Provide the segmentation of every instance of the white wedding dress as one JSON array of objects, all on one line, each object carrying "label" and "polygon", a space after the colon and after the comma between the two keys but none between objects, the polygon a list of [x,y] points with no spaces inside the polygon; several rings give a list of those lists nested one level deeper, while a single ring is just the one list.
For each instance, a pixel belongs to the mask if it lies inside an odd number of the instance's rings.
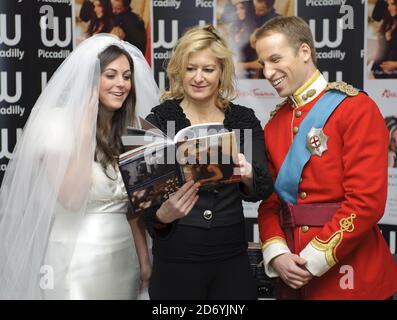
[{"label": "white wedding dress", "polygon": [[[66,273],[65,280],[63,298],[83,300],[90,299],[137,299],[140,280],[139,275],[139,265],[131,229],[126,216],[128,200],[124,185],[120,173],[112,168],[108,170],[108,175],[117,179],[113,180],[106,176],[100,164],[95,162],[93,166],[92,185],[86,212],[82,219],[71,260],[70,267]],[[66,223],[61,214],[56,220],[50,239],[50,246],[57,255],[62,254],[62,250],[56,250],[62,247],[65,236],[61,229]]]}]

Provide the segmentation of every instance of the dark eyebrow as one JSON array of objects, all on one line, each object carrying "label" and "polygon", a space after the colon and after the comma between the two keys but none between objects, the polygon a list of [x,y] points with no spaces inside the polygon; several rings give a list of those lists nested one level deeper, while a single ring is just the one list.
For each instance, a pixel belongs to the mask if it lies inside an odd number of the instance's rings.
[{"label": "dark eyebrow", "polygon": [[280,54],[274,54],[270,56],[269,59],[270,60],[278,59],[282,57]]},{"label": "dark eyebrow", "polygon": [[[103,72],[109,71],[118,72],[116,69],[110,68],[106,68]],[[132,72],[130,71],[132,70],[128,69],[122,72],[123,74],[127,72]]]}]

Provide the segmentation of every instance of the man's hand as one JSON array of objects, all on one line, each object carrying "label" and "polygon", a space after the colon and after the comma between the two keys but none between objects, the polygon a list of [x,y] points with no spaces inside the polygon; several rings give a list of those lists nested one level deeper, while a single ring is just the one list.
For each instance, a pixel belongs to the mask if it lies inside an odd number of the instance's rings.
[{"label": "man's hand", "polygon": [[270,263],[271,265],[279,275],[283,282],[289,286],[294,289],[298,289],[302,287],[308,283],[314,276],[305,268],[306,260],[295,254],[289,253],[284,253],[272,259]]}]

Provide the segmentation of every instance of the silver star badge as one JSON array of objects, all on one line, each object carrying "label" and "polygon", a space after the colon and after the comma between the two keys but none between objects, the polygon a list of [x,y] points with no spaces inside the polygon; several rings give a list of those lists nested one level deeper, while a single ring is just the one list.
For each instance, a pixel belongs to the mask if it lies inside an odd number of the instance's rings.
[{"label": "silver star badge", "polygon": [[321,157],[323,152],[325,152],[328,148],[327,149],[327,144],[328,136],[324,134],[323,129],[321,128],[311,128],[311,129],[307,135],[307,141],[306,146],[312,155],[316,155],[320,157]]}]

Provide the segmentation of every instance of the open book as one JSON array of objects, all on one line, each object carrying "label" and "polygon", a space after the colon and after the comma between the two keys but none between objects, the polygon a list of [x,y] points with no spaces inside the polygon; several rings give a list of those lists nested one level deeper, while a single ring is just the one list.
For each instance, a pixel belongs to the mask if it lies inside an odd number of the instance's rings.
[{"label": "open book", "polygon": [[235,133],[227,131],[221,123],[210,123],[190,126],[180,130],[172,140],[160,130],[141,118],[142,129],[128,128],[127,135],[122,137],[123,144],[128,151],[119,156],[119,168],[135,213],[141,213],[152,206],[156,206],[167,200],[170,195],[186,182],[190,180],[198,181],[202,188],[219,185],[233,183],[241,181],[239,168],[235,165],[238,151]]}]

